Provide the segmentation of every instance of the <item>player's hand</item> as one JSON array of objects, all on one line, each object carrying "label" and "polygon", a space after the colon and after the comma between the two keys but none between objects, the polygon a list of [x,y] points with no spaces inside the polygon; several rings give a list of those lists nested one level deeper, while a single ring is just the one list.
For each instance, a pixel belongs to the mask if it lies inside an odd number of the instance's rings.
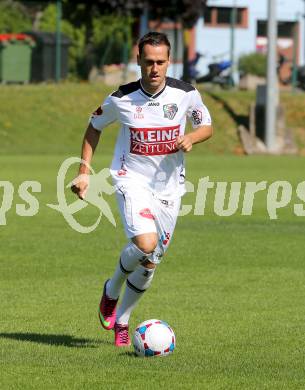
[{"label": "player's hand", "polygon": [[89,183],[89,175],[87,174],[81,174],[74,179],[72,183],[71,189],[73,193],[77,194],[78,197],[82,200],[84,200],[86,193],[88,189]]},{"label": "player's hand", "polygon": [[192,147],[192,141],[190,136],[188,135],[181,135],[183,136],[178,136],[176,142],[176,147],[179,151],[180,149],[183,150],[184,152],[188,152],[191,151]]}]

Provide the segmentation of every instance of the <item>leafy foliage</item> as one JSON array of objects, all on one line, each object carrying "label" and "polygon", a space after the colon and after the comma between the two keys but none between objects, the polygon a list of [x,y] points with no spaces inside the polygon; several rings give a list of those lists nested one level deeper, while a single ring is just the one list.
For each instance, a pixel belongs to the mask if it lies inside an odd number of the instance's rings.
[{"label": "leafy foliage", "polygon": [[264,77],[266,74],[266,70],[267,60],[266,55],[259,53],[253,53],[245,55],[244,55],[239,58],[239,69],[240,73],[245,74],[252,74],[257,76]]},{"label": "leafy foliage", "polygon": [[141,12],[147,6],[150,14],[159,19],[167,18],[172,19],[180,19],[186,28],[192,28],[197,21],[207,2],[207,0],[167,0],[166,2],[163,0],[146,1],[142,0],[114,0],[110,1],[106,0],[100,0],[96,2],[100,6],[102,5],[104,10],[111,12],[119,10],[123,13],[131,13],[134,15]]},{"label": "leafy foliage", "polygon": [[[63,1],[63,20],[69,23],[74,28],[73,33],[68,31],[66,33],[73,41],[73,43],[77,65],[76,67],[78,75],[86,78],[92,66],[99,66],[112,63],[122,63],[124,59],[127,60],[130,56],[132,44],[132,31],[133,17],[110,7],[110,5],[99,2],[79,2],[75,4],[69,1]],[[76,36],[80,34],[81,29],[81,38],[80,42],[74,42],[79,38]]]},{"label": "leafy foliage", "polygon": [[206,4],[207,0],[169,0],[165,2],[161,0],[157,0],[153,2],[152,1],[150,6],[150,10],[154,17],[158,19],[167,18],[169,19],[180,20],[185,28],[192,28],[195,24],[203,11]]},{"label": "leafy foliage", "polygon": [[[69,63],[70,73],[83,77],[87,77],[92,67],[112,63],[121,63],[130,57],[132,44],[138,37],[136,33],[136,23],[146,7],[150,18],[162,20],[167,19],[180,21],[184,28],[191,28],[197,21],[205,5],[208,0],[169,0],[165,2],[161,0],[156,0],[152,2],[145,0],[112,0],[80,1],[62,0],[62,9],[63,13],[62,24],[62,32],[70,38],[72,43],[69,49]],[[30,30],[33,26],[43,31],[56,32],[56,5],[52,2],[36,2],[4,0],[0,4],[0,29],[4,32]],[[185,57],[187,58],[187,48]]]},{"label": "leafy foliage", "polygon": [[[85,45],[85,25],[78,26],[80,27],[75,26],[64,18],[61,22],[61,29],[62,33],[66,35],[70,38],[71,42],[69,49],[69,69],[72,74],[76,74],[80,72],[79,71],[83,57]],[[40,23],[40,31],[55,32],[56,30],[56,6],[53,4],[49,4],[46,8],[43,13]]]},{"label": "leafy foliage", "polygon": [[26,11],[24,7],[16,1],[8,0],[4,0],[0,2],[0,33],[16,33],[21,32],[27,30],[31,28],[31,21],[29,17],[26,13]]},{"label": "leafy foliage", "polygon": [[97,64],[101,65],[115,63],[122,63],[124,60],[124,50],[126,47],[126,53],[128,58],[131,49],[132,43],[131,33],[132,17],[128,16],[118,16],[110,14],[108,15],[102,15],[93,19],[93,28],[92,41],[95,48]]}]

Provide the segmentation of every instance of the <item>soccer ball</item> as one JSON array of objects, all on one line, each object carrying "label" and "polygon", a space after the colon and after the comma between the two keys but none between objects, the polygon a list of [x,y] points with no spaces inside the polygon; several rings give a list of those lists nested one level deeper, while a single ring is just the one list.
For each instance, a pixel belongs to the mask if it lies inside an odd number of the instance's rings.
[{"label": "soccer ball", "polygon": [[155,319],[151,319],[143,322],[137,326],[133,336],[133,343],[135,351],[137,355],[142,357],[159,356],[164,356],[168,355],[174,351],[175,345],[175,335],[173,331],[169,325],[165,322],[160,320]]}]

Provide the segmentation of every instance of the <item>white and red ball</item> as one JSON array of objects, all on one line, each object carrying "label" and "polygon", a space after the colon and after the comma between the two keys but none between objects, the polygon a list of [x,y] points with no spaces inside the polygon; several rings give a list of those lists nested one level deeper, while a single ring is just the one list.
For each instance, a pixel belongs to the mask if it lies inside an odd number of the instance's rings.
[{"label": "white and red ball", "polygon": [[143,322],[137,326],[133,336],[133,343],[135,351],[137,355],[142,357],[159,356],[164,356],[168,355],[174,351],[175,345],[175,335],[171,327],[164,321],[155,319],[151,319]]}]

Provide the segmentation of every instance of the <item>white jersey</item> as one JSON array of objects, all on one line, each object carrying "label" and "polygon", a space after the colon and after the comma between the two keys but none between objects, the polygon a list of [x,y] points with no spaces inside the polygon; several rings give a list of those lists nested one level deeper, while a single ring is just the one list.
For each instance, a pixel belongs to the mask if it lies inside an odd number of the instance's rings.
[{"label": "white jersey", "polygon": [[138,184],[149,189],[164,199],[176,198],[182,196],[185,192],[184,181],[185,177],[184,160],[184,155],[182,151],[176,149],[175,145],[177,137],[184,134],[186,122],[186,118],[189,118],[194,128],[204,125],[211,125],[211,118],[207,108],[203,103],[200,94],[192,85],[179,80],[167,77],[165,86],[161,91],[154,95],[149,94],[142,88],[140,80],[122,86],[115,92],[106,98],[105,102],[91,115],[91,123],[94,128],[100,131],[114,121],[119,121],[122,125],[117,139],[114,156],[110,170],[115,185],[126,184]]}]

